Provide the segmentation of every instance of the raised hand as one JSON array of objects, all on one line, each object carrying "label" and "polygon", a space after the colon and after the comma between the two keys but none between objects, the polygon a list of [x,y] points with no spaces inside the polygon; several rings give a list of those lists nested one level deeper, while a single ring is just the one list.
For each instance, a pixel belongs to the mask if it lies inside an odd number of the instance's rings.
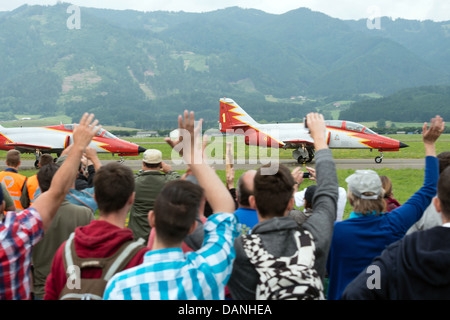
[{"label": "raised hand", "polygon": [[326,129],[326,127],[324,119],[322,114],[316,113],[309,113],[306,117],[311,136],[314,141],[314,145],[316,150],[327,148],[328,148],[325,137]]},{"label": "raised hand", "polygon": [[304,179],[303,177],[303,173],[305,173],[299,168],[301,167],[296,167],[291,173],[293,177],[295,182],[300,186]]},{"label": "raised hand", "polygon": [[440,136],[444,130],[445,126],[445,121],[444,123],[443,118],[438,115],[436,117],[432,118],[430,123],[430,127],[428,129],[428,123],[426,122],[424,123],[423,128],[422,134],[424,143],[435,143],[436,141]]},{"label": "raised hand", "polygon": [[445,122],[443,120],[440,116],[436,116],[435,118],[431,119],[430,127],[428,129],[428,123],[424,122],[422,134],[425,150],[425,156],[436,156],[436,151],[435,142],[440,136],[444,130],[445,126]]},{"label": "raised hand", "polygon": [[[183,157],[187,164],[199,163],[203,163],[203,153],[202,146],[198,143],[200,135],[201,125],[203,120],[200,119],[197,127],[195,129],[195,116],[193,111],[189,112],[186,109],[184,112],[184,117],[180,115],[178,118],[180,136],[176,147],[182,147],[179,151]],[[180,142],[183,145],[179,146]]]},{"label": "raised hand", "polygon": [[94,120],[94,114],[84,113],[78,124],[74,126],[73,137],[73,145],[78,147],[84,150],[88,146],[92,139],[97,133],[100,130],[101,126],[97,126],[99,120]]}]

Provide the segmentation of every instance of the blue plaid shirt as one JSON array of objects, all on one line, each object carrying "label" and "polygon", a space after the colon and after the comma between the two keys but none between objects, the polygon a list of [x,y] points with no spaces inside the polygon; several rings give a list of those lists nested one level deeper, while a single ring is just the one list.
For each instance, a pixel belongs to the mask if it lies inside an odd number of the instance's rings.
[{"label": "blue plaid shirt", "polygon": [[185,300],[194,299],[215,300],[224,299],[225,287],[230,276],[235,255],[233,244],[234,240],[239,234],[237,230],[237,220],[234,214],[221,213],[210,216],[204,226],[205,235],[202,248],[194,252],[183,253],[181,248],[173,248],[151,251],[146,253],[142,264],[118,273],[108,282],[104,295],[104,300]]}]

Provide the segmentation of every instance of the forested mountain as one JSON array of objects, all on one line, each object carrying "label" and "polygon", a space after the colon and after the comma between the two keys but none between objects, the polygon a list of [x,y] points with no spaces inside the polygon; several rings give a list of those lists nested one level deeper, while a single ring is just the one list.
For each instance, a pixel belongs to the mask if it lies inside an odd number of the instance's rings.
[{"label": "forested mountain", "polygon": [[448,74],[450,71],[450,63],[444,63],[448,58],[450,54],[450,22],[434,22],[429,20],[421,21],[398,19],[392,20],[385,17],[380,20],[381,29],[368,29],[366,25],[366,20],[352,21],[346,21],[355,31],[377,36],[392,40],[408,49],[422,60],[427,62],[430,66],[444,71]]},{"label": "forested mountain", "polygon": [[381,98],[362,101],[352,104],[350,108],[340,113],[340,119],[350,120],[359,122],[374,121],[381,119],[397,122],[421,122],[428,121],[436,115],[439,115],[445,119],[450,119],[450,86],[428,86],[401,90],[389,96]]},{"label": "forested mountain", "polygon": [[207,126],[217,127],[218,99],[224,96],[233,98],[258,121],[285,121],[302,118],[304,114],[320,106],[320,101],[347,100],[361,100],[361,94],[370,93],[388,95],[405,88],[435,85],[450,85],[450,46],[449,42],[450,22],[444,23],[381,19],[381,30],[368,30],[365,21],[343,21],[306,9],[295,10],[279,15],[269,14],[258,10],[233,7],[206,13],[117,11],[102,9],[80,8],[81,29],[68,29],[66,22],[72,15],[66,11],[70,4],[60,3],[53,6],[23,6],[11,12],[0,12],[0,114],[5,119],[16,114],[48,114],[63,113],[78,119],[83,111],[95,112],[101,123],[148,129],[166,129],[176,127],[176,116],[186,108],[194,110],[205,119]]}]

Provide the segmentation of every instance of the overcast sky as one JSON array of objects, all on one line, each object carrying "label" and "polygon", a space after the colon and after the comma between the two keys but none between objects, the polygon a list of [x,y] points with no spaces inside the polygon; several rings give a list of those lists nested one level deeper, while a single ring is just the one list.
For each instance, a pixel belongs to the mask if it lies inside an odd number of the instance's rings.
[{"label": "overcast sky", "polygon": [[[86,7],[107,8],[120,10],[129,9],[141,11],[154,11],[158,10],[169,11],[204,12],[235,6],[258,9],[269,13],[280,14],[301,7],[306,7],[316,11],[322,12],[330,16],[342,19],[350,19],[373,18],[379,16],[387,16],[395,19],[399,18],[421,20],[450,21],[450,0],[444,0],[322,0],[75,0],[65,1],[79,6]],[[10,11],[26,3],[32,5],[55,5],[57,0],[0,0],[0,11]]]}]

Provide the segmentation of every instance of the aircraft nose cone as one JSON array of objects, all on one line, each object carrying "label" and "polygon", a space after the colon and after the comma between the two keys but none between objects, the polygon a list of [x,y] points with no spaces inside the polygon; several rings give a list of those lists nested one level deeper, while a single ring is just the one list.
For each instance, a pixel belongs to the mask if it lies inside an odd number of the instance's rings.
[{"label": "aircraft nose cone", "polygon": [[410,146],[402,142],[399,143],[399,148],[403,148],[408,147]]},{"label": "aircraft nose cone", "polygon": [[142,153],[146,151],[146,148],[145,148],[141,146],[139,146],[138,149],[138,153]]}]

